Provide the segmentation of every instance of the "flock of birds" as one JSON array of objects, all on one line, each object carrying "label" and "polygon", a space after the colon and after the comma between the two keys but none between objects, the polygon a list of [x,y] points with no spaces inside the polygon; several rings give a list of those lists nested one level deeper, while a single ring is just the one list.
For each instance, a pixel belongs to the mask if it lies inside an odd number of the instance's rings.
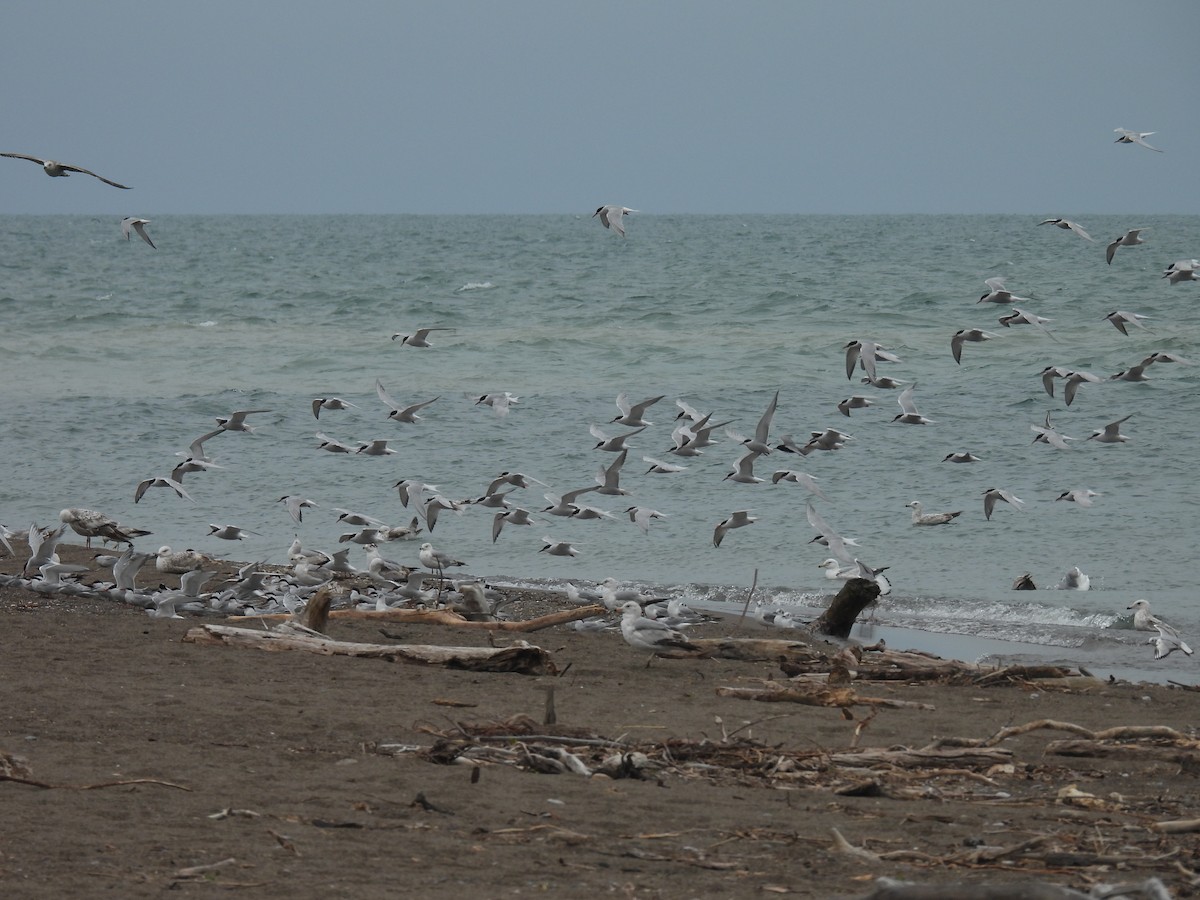
[{"label": "flock of birds", "polygon": [[[65,508],[55,529],[31,525],[27,535],[30,554],[20,574],[0,578],[38,592],[98,596],[139,605],[155,616],[296,611],[314,591],[338,577],[363,576],[363,589],[350,592],[349,603],[381,610],[402,604],[446,604],[472,618],[503,617],[504,596],[477,580],[450,581],[445,572],[467,564],[427,541],[420,544],[418,567],[387,558],[382,548],[394,541],[410,541],[433,532],[440,514],[476,507],[492,510],[492,543],[510,526],[532,526],[558,518],[613,520],[617,514],[582,501],[585,495],[628,497],[620,482],[631,448],[628,442],[654,424],[645,418],[665,394],[634,401],[624,392],[615,399],[618,413],[610,422],[630,430],[614,433],[592,424],[595,452],[615,454],[588,485],[558,494],[544,493],[548,506],[536,509],[518,505],[509,495],[545,483],[519,472],[501,472],[474,499],[452,500],[436,486],[405,478],[393,486],[413,518],[398,526],[366,514],[337,507],[338,520],[348,528],[338,542],[362,547],[366,561],[361,569],[350,560],[350,546],[331,552],[304,548],[297,536],[288,551],[289,566],[274,572],[263,561],[244,566],[223,590],[203,592],[219,561],[208,554],[162,546],[155,554],[136,552],[133,543],[149,534],[89,508]],[[675,475],[688,469],[687,461],[726,439],[740,448],[724,479],[736,484],[795,483],[807,491],[806,517],[817,533],[812,539],[833,554],[819,565],[829,580],[868,579],[888,594],[887,566],[873,567],[857,556],[859,542],[836,531],[815,507],[812,498],[826,499],[815,476],[784,466],[767,475],[754,471],[762,459],[777,452],[803,456],[842,449],[853,437],[835,428],[812,432],[806,440],[771,433],[780,395],[777,390],[749,436],[680,399],[666,454],[672,461],[643,455],[647,475]],[[568,588],[567,597],[579,603],[598,602],[620,616],[620,632],[632,647],[652,651],[692,647],[681,630],[705,618],[678,603],[623,590],[611,579],[589,592]],[[902,360],[874,339],[854,339],[844,346],[846,376],[882,391],[899,389],[893,424],[923,426],[937,424],[917,409],[916,386],[882,374],[881,365]],[[247,408],[216,419],[217,426],[195,439],[169,474],[143,479],[134,489],[135,504],[152,488],[165,488],[181,500],[192,501],[183,477],[223,468],[206,451],[206,443],[223,434],[255,431],[247,418],[272,411]],[[1144,381],[1150,365],[1191,363],[1163,350],[1109,377],[1047,365],[1041,383],[1051,398],[1061,380],[1063,401],[1070,406],[1082,386],[1114,381]],[[112,580],[82,581],[89,567],[61,563],[56,550],[68,527],[90,546],[93,539],[125,546],[123,553],[96,557],[112,569]],[[989,279],[978,303],[1002,304],[1012,309],[998,320],[1006,328],[1028,325],[1053,338],[1046,319],[1018,305],[1035,301],[1014,295],[999,277]],[[1193,653],[1172,627],[1150,613],[1147,600],[1132,604],[1134,629],[1157,632],[1150,641],[1159,660],[1176,650]],[[377,379],[375,393],[395,424],[417,424],[439,397],[412,403],[398,402]],[[316,431],[317,449],[334,454],[385,456],[395,452],[384,439],[348,444]],[[2,155],[38,163],[52,178],[83,173],[119,189],[129,188],[84,168],[15,152]],[[714,524],[711,543],[719,549],[729,532],[756,523],[751,509],[737,509]],[[920,500],[908,502],[913,527],[950,526],[964,511],[926,512]],[[981,492],[982,512],[989,521],[1001,502],[1018,512],[1026,503],[1005,488],[989,487]],[[137,587],[137,573],[153,558],[156,571],[180,575],[180,589]],[[963,328],[950,337],[951,355],[960,366],[965,347],[998,337],[982,328]],[[1065,451],[1075,439],[1056,431],[1047,412],[1043,425],[1031,425],[1034,441]],[[1200,279],[1200,259],[1174,261],[1162,274],[1171,284]],[[624,218],[638,210],[606,204],[592,216],[625,238]],[[1094,430],[1086,440],[1117,445],[1130,439],[1119,429],[1132,415],[1125,415]],[[404,347],[431,349],[433,332],[453,330],[432,326],[390,336]],[[630,505],[623,515],[645,533],[667,514],[645,506]],[[506,392],[481,395],[475,402],[504,417],[521,398]],[[1118,310],[1104,318],[1123,334],[1145,327],[1145,315]],[[1141,228],[1129,230],[1106,245],[1106,262],[1111,265],[1118,249],[1146,243]],[[298,526],[315,503],[308,498],[288,494],[278,499]],[[313,418],[358,407],[338,396],[312,399]],[[235,542],[255,533],[233,524],[211,523],[208,536]],[[878,397],[855,393],[836,404],[843,416],[875,406]],[[546,535],[539,552],[572,558],[580,552],[571,542]],[[1101,492],[1079,487],[1062,491],[1057,500],[1090,507]],[[129,216],[121,222],[126,240],[134,232],[153,249],[144,218]],[[1161,152],[1143,140],[1152,134],[1117,129],[1117,141]],[[1061,217],[1041,221],[1095,242],[1080,224]],[[1073,567],[1058,587],[1086,591],[1090,579]],[[789,616],[759,608],[755,618],[778,627],[795,627]],[[948,454],[943,461],[971,465],[981,458],[966,450]],[[580,631],[613,628],[608,619],[577,622]],[[0,526],[0,540],[11,555],[14,533]],[[1035,589],[1028,573],[1014,583],[1015,589]]]}]

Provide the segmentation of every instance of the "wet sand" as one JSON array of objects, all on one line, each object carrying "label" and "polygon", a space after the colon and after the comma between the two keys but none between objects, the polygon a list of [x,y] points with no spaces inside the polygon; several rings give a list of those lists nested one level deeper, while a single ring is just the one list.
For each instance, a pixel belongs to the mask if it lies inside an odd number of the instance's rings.
[{"label": "wet sand", "polygon": [[[184,642],[201,620],[152,619],[138,608],[0,589],[4,684],[0,750],[9,761],[0,822],[0,894],[13,898],[182,895],[323,898],[560,896],[565,897],[865,897],[881,875],[924,883],[1052,883],[1077,888],[1158,875],[1177,897],[1196,896],[1189,872],[1200,866],[1197,832],[1163,833],[1152,825],[1197,815],[1196,725],[1200,693],[1164,686],[1087,680],[948,685],[897,681],[853,684],[857,695],[931,705],[932,709],[853,706],[844,709],[751,701],[719,695],[717,688],[787,681],[776,662],[713,659],[653,660],[625,645],[618,633],[582,634],[560,625],[528,636],[391,622],[330,620],[328,635],[339,640],[487,647],[525,639],[550,653],[558,675],[487,673],[291,651],[273,652]],[[930,748],[939,738],[987,739],[1003,728],[1049,719],[1096,731],[1117,726],[1163,726],[1179,733],[1095,741],[1085,755],[1065,755],[1064,742],[1084,735],[1045,727],[999,741],[982,762],[954,741],[938,744],[946,759],[936,764],[886,757],[887,750]],[[529,594],[514,604],[523,619],[561,608],[555,598]],[[559,749],[585,765],[590,774],[548,774]],[[738,626],[728,621],[697,628],[696,636],[724,637]],[[870,857],[837,849],[833,829]],[[552,687],[557,722],[546,724],[547,687]],[[777,637],[747,623],[740,633]]]}]

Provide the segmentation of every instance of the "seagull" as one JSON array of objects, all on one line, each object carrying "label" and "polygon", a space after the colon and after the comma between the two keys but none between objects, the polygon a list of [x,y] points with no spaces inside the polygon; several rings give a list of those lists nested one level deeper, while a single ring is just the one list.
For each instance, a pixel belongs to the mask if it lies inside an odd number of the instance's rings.
[{"label": "seagull", "polygon": [[623,216],[639,211],[617,205],[605,205],[597,208],[592,217],[598,217],[605,228],[610,228],[624,238],[625,232],[623,221]]},{"label": "seagull", "polygon": [[990,488],[983,492],[985,518],[989,520],[997,501],[1001,500],[1008,503],[1016,509],[1021,510],[1024,506],[1024,501],[1007,491],[1002,489]]},{"label": "seagull", "polygon": [[1185,280],[1200,280],[1196,275],[1200,267],[1200,259],[1186,259],[1177,261],[1169,265],[1164,271],[1161,277],[1169,279],[1169,284],[1173,285]]},{"label": "seagull", "polygon": [[857,409],[868,408],[874,405],[874,401],[872,399],[862,395],[853,395],[837,403],[838,410],[846,417],[850,417],[852,409]]},{"label": "seagull", "polygon": [[168,545],[162,545],[157,552],[155,564],[158,571],[166,573],[179,574],[203,568],[216,562],[214,558],[206,554],[190,549],[176,552]]},{"label": "seagull", "polygon": [[984,280],[990,291],[983,293],[976,303],[988,302],[1008,305],[1012,305],[1014,301],[1025,302],[1031,302],[1031,298],[1022,298],[1005,289],[1005,279],[1001,277],[992,277]]},{"label": "seagull", "polygon": [[626,512],[631,522],[638,526],[645,534],[648,534],[650,522],[654,519],[662,519],[667,518],[665,514],[657,510],[646,507],[632,506],[627,508]]},{"label": "seagull", "polygon": [[302,513],[304,508],[314,508],[318,505],[309,499],[302,498],[297,495],[286,495],[279,498],[278,502],[284,503],[289,513],[295,522],[302,523]]},{"label": "seagull", "polygon": [[1176,635],[1169,633],[1161,626],[1157,627],[1158,637],[1151,638],[1146,642],[1155,646],[1155,660],[1162,659],[1178,649],[1188,655],[1192,655],[1192,649]]},{"label": "seagull", "polygon": [[772,483],[777,484],[782,481],[786,481],[799,484],[811,493],[823,499],[828,499],[823,493],[817,483],[817,478],[809,474],[792,470],[776,470],[772,475]]},{"label": "seagull", "polygon": [[1139,244],[1145,243],[1145,241],[1139,237],[1140,232],[1148,229],[1142,228],[1127,231],[1125,234],[1115,239],[1109,243],[1106,249],[1106,260],[1110,265],[1118,247],[1123,246],[1133,246]]},{"label": "seagull", "polygon": [[949,524],[957,517],[961,515],[963,511],[946,512],[923,514],[921,501],[914,500],[905,505],[912,510],[911,518],[912,526],[931,526]]},{"label": "seagull", "polygon": [[658,620],[648,618],[643,615],[642,608],[636,601],[630,600],[623,603],[620,608],[622,614],[621,625],[621,632],[625,642],[635,649],[651,651],[652,655],[661,651],[680,650],[698,652],[700,648],[687,640],[681,632]]},{"label": "seagull", "polygon": [[134,502],[138,503],[147,490],[152,487],[167,487],[173,490],[177,496],[188,500],[194,502],[193,498],[188,493],[179,482],[169,477],[156,477],[143,480],[136,486]]},{"label": "seagull", "polygon": [[1165,152],[1157,148],[1153,147],[1143,140],[1144,138],[1157,132],[1139,132],[1131,131],[1120,127],[1113,130],[1120,135],[1114,142],[1126,144],[1138,144],[1156,152]]},{"label": "seagull", "polygon": [[1080,570],[1078,566],[1074,566],[1067,572],[1057,586],[1058,590],[1067,590],[1086,591],[1090,589],[1090,578]]},{"label": "seagull", "polygon": [[0,153],[0,156],[27,160],[35,162],[42,166],[46,175],[53,177],[65,177],[72,173],[88,174],[109,185],[122,189],[130,189],[129,187],[102,177],[91,170],[29,155],[17,153]]},{"label": "seagull", "polygon": [[951,342],[952,355],[957,363],[961,364],[961,358],[962,346],[964,342],[980,342],[988,340],[996,336],[981,329],[973,328],[958,330],[952,337]]},{"label": "seagull", "polygon": [[[85,546],[90,548],[92,537],[98,537],[107,542],[123,543],[132,546],[133,540],[138,537],[149,535],[149,531],[123,526],[115,520],[100,512],[84,508],[68,508],[61,511],[59,517],[61,522],[69,526],[77,535],[85,537]],[[8,547],[9,553],[12,554],[12,548]]]},{"label": "seagull", "polygon": [[1039,225],[1052,224],[1062,229],[1071,231],[1077,235],[1089,241],[1095,241],[1079,224],[1064,218],[1050,218],[1038,223]]},{"label": "seagull", "polygon": [[574,557],[578,555],[578,551],[570,542],[560,541],[544,536],[542,539],[544,545],[538,552],[545,552],[553,556],[565,556]]},{"label": "seagull", "polygon": [[1037,588],[1030,574],[1026,573],[1017,578],[1012,585],[1012,590],[1036,590]]},{"label": "seagull", "polygon": [[859,577],[858,566],[844,566],[837,559],[831,558],[827,558],[817,565],[819,568],[824,570],[826,579],[831,580],[841,580],[845,581],[850,579]]},{"label": "seagull", "polygon": [[149,224],[150,220],[142,218],[134,217],[130,216],[123,219],[121,223],[123,235],[128,242],[131,230],[136,232],[147,244],[156,249],[155,245],[145,230],[145,225]]},{"label": "seagull", "polygon": [[376,379],[376,386],[377,395],[382,402],[389,407],[390,411],[387,418],[392,419],[398,422],[415,424],[423,420],[417,413],[440,398],[440,395],[430,400],[408,406],[403,408],[387,394],[380,380]]},{"label": "seagull", "polygon": [[1124,335],[1128,335],[1127,326],[1131,324],[1144,329],[1147,327],[1142,324],[1142,320],[1148,319],[1149,316],[1133,313],[1126,312],[1118,310],[1111,313],[1103,318],[1108,321]]},{"label": "seagull", "polygon": [[665,394],[644,400],[636,404],[631,404],[626,393],[622,392],[616,397],[616,404],[621,414],[610,421],[630,427],[644,427],[652,424],[644,419],[644,414],[649,407],[664,398]]},{"label": "seagull", "polygon": [[726,533],[730,530],[750,525],[757,521],[758,517],[752,516],[749,510],[734,511],[728,518],[719,523],[714,530],[713,537],[713,547],[720,547]]},{"label": "seagull", "polygon": [[913,392],[916,386],[915,381],[898,395],[897,401],[901,408],[902,412],[894,417],[892,421],[907,424],[925,425],[930,424],[935,424],[934,420],[930,420],[919,413],[913,401]]},{"label": "seagull", "polygon": [[1192,654],[1191,648],[1179,638],[1177,630],[1151,613],[1148,600],[1140,599],[1126,608],[1135,610],[1133,621],[1134,630],[1157,631],[1159,636],[1151,639],[1147,642],[1156,646],[1155,658],[1160,659],[1177,649],[1188,655]]},{"label": "seagull", "polygon": [[344,410],[350,408],[358,408],[355,404],[336,397],[331,397],[327,398],[315,398],[312,402],[312,411],[315,418],[319,419],[321,410]]},{"label": "seagull", "polygon": [[1135,630],[1151,631],[1157,629],[1161,629],[1172,635],[1177,635],[1177,630],[1153,614],[1150,610],[1149,600],[1139,599],[1126,608],[1135,611],[1132,624]]},{"label": "seagull", "polygon": [[1129,440],[1127,436],[1120,433],[1119,426],[1133,415],[1129,414],[1124,417],[1108,424],[1102,429],[1095,430],[1087,440],[1095,440],[1100,443],[1118,443],[1125,442]]},{"label": "seagull", "polygon": [[441,571],[446,568],[454,566],[466,566],[465,562],[456,559],[443,551],[437,550],[429,542],[421,544],[418,555],[421,563],[432,571]]},{"label": "seagull", "polygon": [[1056,498],[1056,502],[1061,501],[1073,502],[1082,507],[1091,507],[1093,503],[1092,497],[1102,496],[1102,492],[1094,491],[1090,489],[1072,489],[1063,492]]},{"label": "seagull", "polygon": [[428,348],[432,346],[427,340],[429,335],[433,331],[439,331],[443,330],[450,331],[454,330],[452,327],[431,327],[421,328],[410,334],[396,333],[391,336],[392,342],[401,338],[401,344],[421,348]]},{"label": "seagull", "polygon": [[943,463],[947,461],[954,463],[970,463],[980,461],[980,458],[967,451],[960,451],[958,452],[952,452],[942,459]]},{"label": "seagull", "polygon": [[227,525],[209,524],[210,529],[209,536],[224,540],[242,540],[248,534],[259,535],[259,533],[244,529],[231,525]]},{"label": "seagull", "polygon": [[216,418],[215,420],[221,431],[237,431],[251,433],[255,429],[245,423],[245,419],[248,415],[258,413],[267,413],[272,411],[267,409],[254,409],[252,410],[243,410],[235,411],[226,418]]}]

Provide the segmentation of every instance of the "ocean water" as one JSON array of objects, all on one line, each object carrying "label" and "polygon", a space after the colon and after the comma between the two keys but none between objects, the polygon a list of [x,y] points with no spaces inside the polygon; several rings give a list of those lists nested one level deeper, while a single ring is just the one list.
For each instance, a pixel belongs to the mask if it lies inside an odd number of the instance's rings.
[{"label": "ocean water", "polygon": [[[0,520],[12,528],[54,523],[61,507],[85,505],[152,532],[142,549],[193,547],[236,559],[283,563],[292,538],[329,551],[344,531],[334,508],[360,511],[396,525],[412,518],[392,485],[414,478],[457,500],[477,497],[500,471],[519,471],[543,481],[508,498],[535,512],[549,505],[544,495],[587,486],[616,455],[594,449],[593,423],[615,435],[616,396],[665,397],[646,413],[654,424],[633,438],[620,481],[628,496],[583,495],[614,518],[584,521],[546,515],[534,527],[508,527],[492,542],[492,508],[442,513],[430,539],[482,578],[543,585],[616,579],[714,604],[742,602],[756,577],[755,597],[810,615],[838,585],[824,579],[800,484],[769,481],[776,468],[815,475],[825,496],[813,504],[871,566],[885,566],[894,589],[877,610],[879,627],[938,636],[944,647],[996,638],[1016,657],[1051,658],[1160,678],[1192,677],[1197,661],[1177,654],[1157,664],[1125,608],[1139,597],[1200,642],[1200,600],[1194,587],[1200,365],[1154,364],[1143,383],[1083,384],[1072,406],[1044,392],[1039,374],[1049,364],[1108,376],[1161,349],[1200,362],[1200,283],[1170,284],[1159,275],[1174,260],[1200,255],[1200,216],[1082,216],[1096,244],[1039,222],[1043,216],[637,216],[628,217],[626,240],[582,216],[385,216],[155,217],[148,229],[159,249],[122,239],[118,221],[92,216],[0,216],[0,347],[3,351]],[[801,456],[777,451],[755,462],[759,485],[726,481],[741,448],[720,429],[702,456],[679,460],[668,454],[678,398],[749,435],[778,390],[771,440],[834,427],[853,436],[841,450]],[[267,409],[249,418],[255,433],[221,433],[204,447],[222,468],[184,477],[194,503],[155,488],[134,504],[137,482],[168,473],[193,440],[236,409]],[[915,383],[915,402],[932,425],[893,424],[899,394],[846,378],[844,344],[874,339],[901,359],[878,364],[880,374]],[[1009,307],[977,302],[990,276],[1003,276],[1025,308],[1049,319],[1046,330],[998,324]],[[386,437],[396,453],[379,458],[319,451],[317,431],[349,444]],[[376,379],[403,405],[436,398],[418,424],[395,424],[375,392]],[[949,527],[912,528],[906,503],[915,498],[929,511],[963,510]],[[1058,431],[1078,439],[1065,452],[1031,441],[1048,410]],[[713,526],[737,509],[752,510],[758,521],[712,545]],[[950,357],[950,336],[964,327],[983,327],[996,337],[964,346],[961,366]],[[1003,504],[985,521],[981,492],[1002,487],[1026,501],[1023,511]],[[1133,227],[1145,227],[1146,243],[1103,257],[1107,241]],[[1103,318],[1117,308],[1151,317],[1126,337]],[[1124,415],[1128,443],[1100,444],[1087,435]],[[506,418],[473,401],[500,390],[520,396]],[[665,513],[644,535],[623,512],[636,503]],[[300,493],[317,504],[297,526],[278,499]],[[207,537],[210,522],[258,531],[238,544]],[[390,336],[436,325],[428,350],[404,346]],[[1072,565],[1091,576],[1090,592],[1054,589]],[[358,407],[312,416],[312,398],[340,396]],[[1074,487],[1102,492],[1090,509],[1055,499]],[[644,454],[688,466],[676,475],[648,474]],[[540,553],[543,536],[575,544],[574,559]],[[843,417],[837,402],[864,393],[876,404]],[[387,545],[388,556],[416,565],[416,542]],[[1041,590],[1015,593],[1012,582],[1028,571]],[[982,457],[973,465],[942,462],[960,449]]]}]

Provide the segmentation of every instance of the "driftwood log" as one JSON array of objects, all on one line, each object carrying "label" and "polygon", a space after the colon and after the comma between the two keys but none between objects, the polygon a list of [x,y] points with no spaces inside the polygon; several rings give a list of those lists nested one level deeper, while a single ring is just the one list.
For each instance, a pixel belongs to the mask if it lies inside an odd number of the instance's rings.
[{"label": "driftwood log", "polygon": [[863,578],[853,578],[846,581],[827,609],[808,627],[816,634],[822,634],[844,639],[849,637],[854,624],[863,609],[875,602],[881,593],[877,583]]},{"label": "driftwood log", "polygon": [[854,690],[844,687],[831,688],[820,684],[794,684],[782,685],[777,682],[766,682],[760,687],[718,687],[716,691],[718,696],[767,702],[790,702],[804,705],[847,708],[856,705],[866,705],[893,708],[910,708],[926,710],[934,709],[932,705],[911,701],[857,696]]},{"label": "driftwood log", "polygon": [[[349,609],[334,610],[328,613],[328,619],[374,620],[415,624],[435,624],[467,629],[479,629],[504,632],[527,633],[598,615],[605,615],[608,611],[604,606],[596,604],[568,609],[532,619],[511,621],[471,621],[450,610],[402,609],[391,609],[382,611]],[[229,616],[229,622],[277,622],[292,618],[286,613],[249,616]]]},{"label": "driftwood log", "polygon": [[298,650],[325,655],[342,655],[360,658],[371,658],[397,662],[491,672],[512,672],[531,675],[558,674],[548,652],[538,647],[523,644],[502,648],[450,647],[421,645],[378,644],[338,641],[318,636],[251,629],[220,625],[204,625],[187,631],[183,642],[202,644],[220,644],[271,651]]}]

